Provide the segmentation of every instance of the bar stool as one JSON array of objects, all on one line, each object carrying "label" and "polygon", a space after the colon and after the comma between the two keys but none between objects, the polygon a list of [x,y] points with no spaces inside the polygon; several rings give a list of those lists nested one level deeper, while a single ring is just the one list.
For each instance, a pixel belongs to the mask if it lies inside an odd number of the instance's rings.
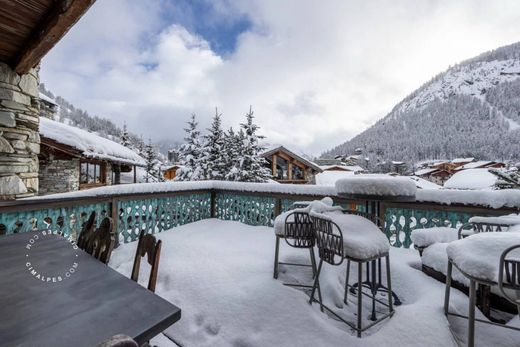
[{"label": "bar stool", "polygon": [[[468,319],[468,328],[467,347],[474,347],[475,341],[475,322],[493,325],[518,331],[520,328],[503,325],[485,320],[475,318],[476,295],[476,284],[498,287],[503,297],[517,306],[520,314],[520,234],[515,232],[492,233],[479,233],[450,243],[447,248],[448,262],[445,293],[444,310],[446,317],[451,316]],[[455,313],[449,311],[449,305],[453,266],[470,281],[469,292],[469,301],[468,316]],[[516,298],[510,294],[515,293]]]},{"label": "bar stool", "polygon": [[[376,299],[377,287],[376,272],[374,260],[386,259],[386,272],[388,293],[391,293],[391,279],[389,253],[390,246],[388,240],[378,227],[369,220],[360,216],[337,213],[320,213],[311,210],[309,214],[314,227],[320,260],[310,300],[310,305],[314,300],[315,289],[319,286],[319,277],[324,262],[334,266],[340,266],[345,259],[358,264],[357,299],[357,324],[348,322],[322,303],[320,298],[320,304],[329,312],[341,321],[349,326],[357,332],[357,336],[361,338],[361,333],[376,324],[394,314],[392,295],[388,295],[388,304]],[[377,301],[388,308],[388,312],[366,326],[362,327],[362,300],[364,294],[372,299],[373,312]],[[362,292],[363,284],[363,265],[372,267],[372,278],[370,282],[372,286],[370,294]],[[347,279],[345,289],[345,298],[350,287],[348,280],[350,266],[347,266]]]}]

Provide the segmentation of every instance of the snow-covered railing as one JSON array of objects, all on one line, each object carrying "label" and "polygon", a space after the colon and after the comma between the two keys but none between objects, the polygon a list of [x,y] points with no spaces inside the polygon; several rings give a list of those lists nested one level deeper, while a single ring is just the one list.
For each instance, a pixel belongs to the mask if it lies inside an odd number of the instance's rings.
[{"label": "snow-covered railing", "polygon": [[[120,242],[131,242],[137,238],[141,230],[156,233],[176,226],[211,217],[239,221],[251,225],[272,225],[276,215],[290,208],[291,204],[296,201],[316,199],[331,195],[337,204],[347,208],[365,210],[365,204],[361,201],[351,201],[338,197],[334,187],[324,187],[318,186],[201,181],[197,182],[174,182],[110,186],[76,192],[59,194],[0,203],[0,235],[46,228],[58,229],[68,235],[77,236],[83,222],[93,210],[101,216],[113,217],[118,233]],[[402,203],[389,201],[381,203],[385,219],[385,232],[395,247],[409,247],[411,243],[410,234],[416,228],[435,226],[456,226],[466,222],[471,217],[477,215],[487,216],[507,214],[520,211],[520,190],[488,191],[437,191],[418,190],[416,203]]]}]

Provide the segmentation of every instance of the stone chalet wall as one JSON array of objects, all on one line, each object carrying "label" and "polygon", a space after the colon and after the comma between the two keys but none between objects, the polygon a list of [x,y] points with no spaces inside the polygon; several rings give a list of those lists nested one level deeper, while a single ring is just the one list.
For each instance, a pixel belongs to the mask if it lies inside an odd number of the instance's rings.
[{"label": "stone chalet wall", "polygon": [[79,190],[80,168],[80,160],[76,158],[64,160],[62,159],[54,159],[40,162],[40,173],[39,180],[40,184],[39,195],[58,193],[70,192]]},{"label": "stone chalet wall", "polygon": [[38,154],[40,150],[40,139],[38,130],[39,124],[39,94],[38,90],[39,78],[38,68],[32,69],[29,73],[22,75],[17,74],[6,64],[0,62],[0,199],[12,199],[34,195],[38,190]]}]

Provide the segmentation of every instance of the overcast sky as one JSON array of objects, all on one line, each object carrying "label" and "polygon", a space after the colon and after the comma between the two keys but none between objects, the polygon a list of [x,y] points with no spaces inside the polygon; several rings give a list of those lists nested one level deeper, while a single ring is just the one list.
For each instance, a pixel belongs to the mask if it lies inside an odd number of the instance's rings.
[{"label": "overcast sky", "polygon": [[421,1],[417,0],[359,1],[339,0],[311,1],[261,0],[241,1],[213,0],[209,1],[169,0],[97,0],[93,7],[43,60],[40,80],[55,93],[93,114],[109,118],[121,126],[125,120],[131,131],[156,140],[182,140],[185,123],[191,113],[196,113],[203,128],[207,127],[216,106],[223,115],[223,125],[237,127],[251,104],[263,133],[271,143],[281,143],[310,154],[317,154],[354,136],[388,113],[395,104],[430,78],[454,64],[488,50],[520,40],[520,1],[483,1],[473,0]]}]

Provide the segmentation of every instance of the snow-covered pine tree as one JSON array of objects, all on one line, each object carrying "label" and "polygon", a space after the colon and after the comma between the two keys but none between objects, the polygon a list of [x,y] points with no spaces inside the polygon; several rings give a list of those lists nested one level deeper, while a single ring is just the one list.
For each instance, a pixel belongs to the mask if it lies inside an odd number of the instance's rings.
[{"label": "snow-covered pine tree", "polygon": [[149,139],[148,143],[145,147],[144,152],[144,158],[146,162],[146,179],[145,177],[146,182],[157,182],[162,180],[160,169],[160,163],[157,157],[157,154],[152,144],[151,139]]},{"label": "snow-covered pine tree", "polygon": [[179,159],[181,167],[177,172],[175,180],[180,181],[192,181],[204,179],[203,173],[203,169],[201,165],[201,145],[200,132],[198,129],[198,123],[196,120],[196,115],[192,113],[190,121],[188,121],[188,127],[184,129],[186,133],[185,141],[181,146],[179,150]]},{"label": "snow-covered pine tree", "polygon": [[224,148],[224,133],[221,127],[221,119],[222,115],[218,113],[218,109],[216,109],[211,126],[208,130],[208,134],[204,136],[205,142],[203,149],[203,165],[206,179],[211,180],[224,180],[227,170]]},{"label": "snow-covered pine tree", "polygon": [[225,159],[227,171],[226,170],[225,180],[232,181],[237,181],[239,178],[239,174],[241,161],[241,157],[244,135],[244,133],[242,129],[236,134],[232,127],[231,127],[225,135],[224,150]]},{"label": "snow-covered pine tree", "polygon": [[241,130],[243,130],[243,134],[241,158],[240,166],[238,174],[238,181],[249,182],[266,182],[271,176],[270,170],[267,167],[268,163],[265,158],[261,157],[260,154],[265,148],[259,144],[259,140],[263,139],[264,137],[257,134],[259,127],[253,123],[253,112],[251,106],[249,111],[246,115],[246,123],[241,123]]},{"label": "snow-covered pine tree", "polygon": [[127,130],[127,128],[126,121],[123,126],[123,129],[120,138],[120,144],[126,147],[130,148],[130,139],[129,134]]}]

